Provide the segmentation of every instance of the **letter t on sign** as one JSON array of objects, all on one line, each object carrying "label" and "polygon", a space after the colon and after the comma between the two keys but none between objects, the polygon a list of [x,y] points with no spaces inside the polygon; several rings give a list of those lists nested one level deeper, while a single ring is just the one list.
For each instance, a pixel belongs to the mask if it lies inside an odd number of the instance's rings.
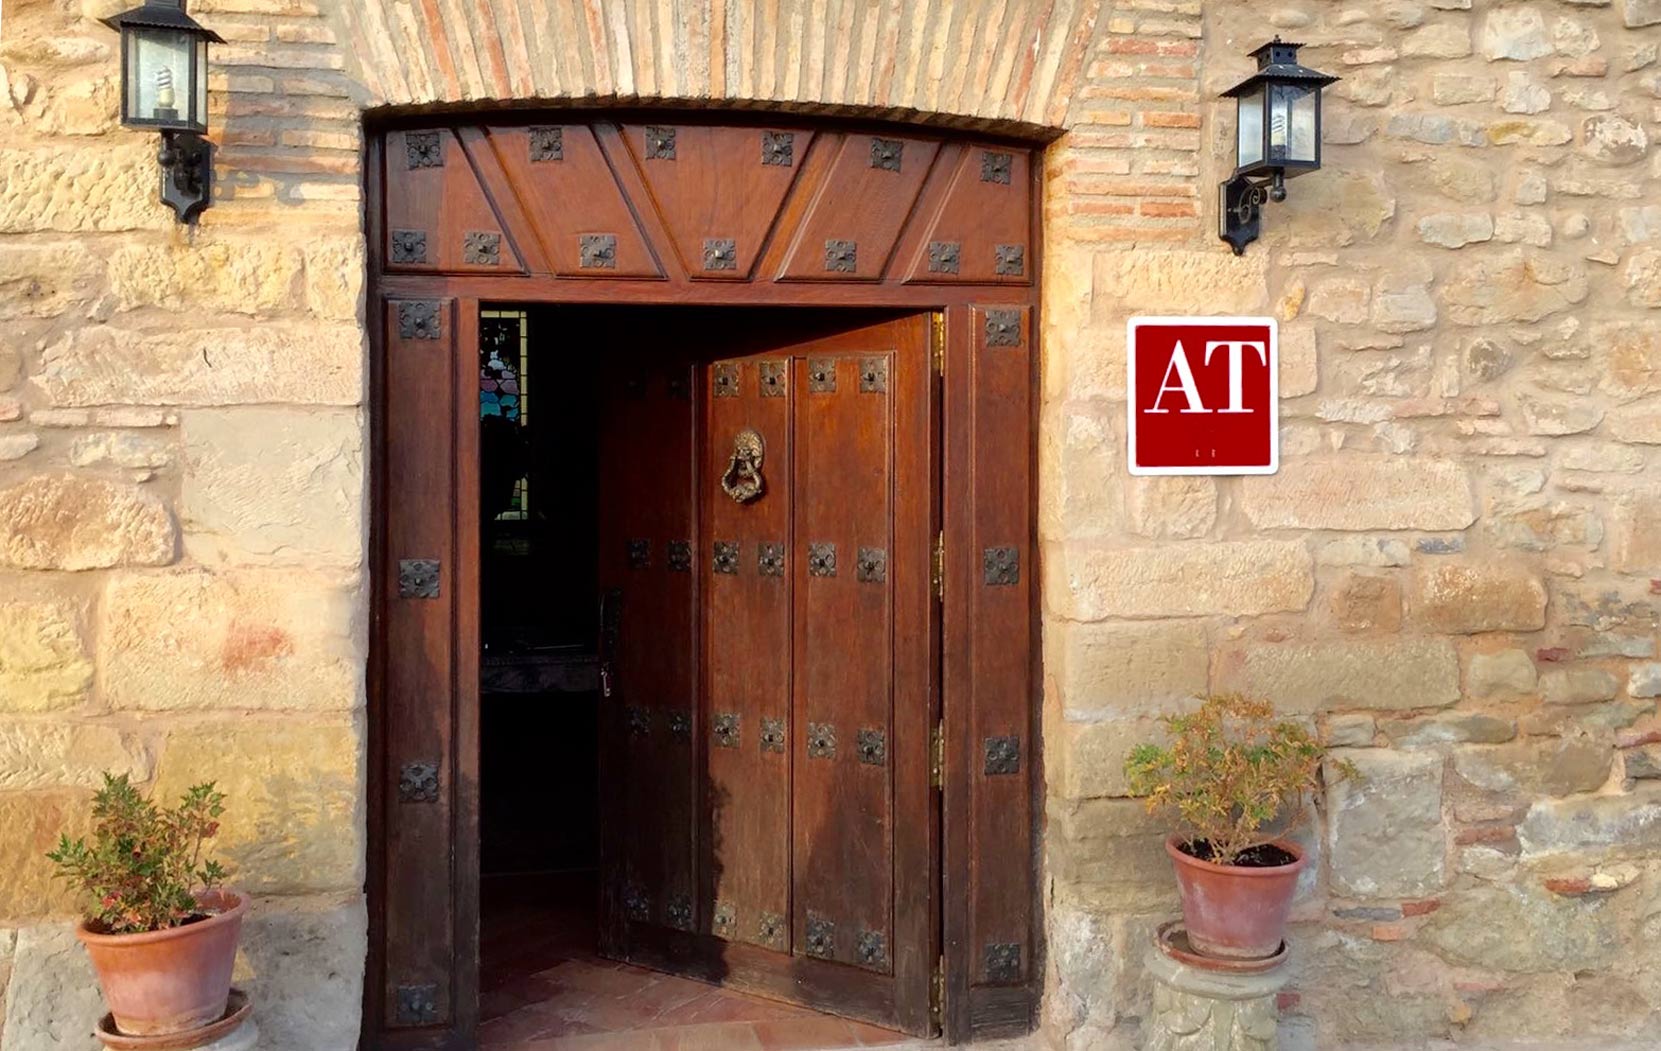
[{"label": "letter t on sign", "polygon": [[1134,317],[1127,324],[1127,409],[1129,468],[1132,475],[1214,475],[1273,474],[1278,468],[1278,333],[1276,319],[1268,317]]}]

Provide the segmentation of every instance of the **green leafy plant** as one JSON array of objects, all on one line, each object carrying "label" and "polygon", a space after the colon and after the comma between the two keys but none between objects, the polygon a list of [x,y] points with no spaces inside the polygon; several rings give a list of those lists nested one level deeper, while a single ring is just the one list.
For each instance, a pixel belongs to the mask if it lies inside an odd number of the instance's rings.
[{"label": "green leafy plant", "polygon": [[94,795],[92,841],[61,836],[57,848],[46,855],[58,868],[57,874],[88,898],[87,920],[90,927],[103,934],[140,933],[179,926],[203,914],[193,891],[219,886],[225,875],[218,861],[201,861],[203,844],[217,833],[225,796],[210,782],[190,787],[175,808],[165,809],[144,798],[124,774],[117,777],[105,773],[103,787]]},{"label": "green leafy plant", "polygon": [[[1296,723],[1276,719],[1272,704],[1235,694],[1205,696],[1196,712],[1162,718],[1172,743],[1140,745],[1131,750],[1124,765],[1132,794],[1147,798],[1149,811],[1173,813],[1188,831],[1187,852],[1220,865],[1235,864],[1242,854],[1297,828],[1306,818],[1310,799],[1321,787],[1321,769],[1327,751]],[[1332,764],[1340,778],[1354,776],[1355,770],[1346,760]]]}]

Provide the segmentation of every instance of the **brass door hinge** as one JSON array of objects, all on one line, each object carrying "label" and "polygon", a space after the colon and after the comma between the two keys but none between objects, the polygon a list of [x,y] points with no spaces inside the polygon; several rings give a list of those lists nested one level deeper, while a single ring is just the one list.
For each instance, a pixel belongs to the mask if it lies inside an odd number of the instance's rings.
[{"label": "brass door hinge", "polygon": [[931,786],[935,788],[943,788],[945,755],[944,728],[943,721],[937,721],[931,732],[931,757],[930,772]]},{"label": "brass door hinge", "polygon": [[945,961],[943,955],[938,957],[932,975],[930,994],[930,1008],[932,1019],[937,1028],[942,1023],[945,989]]},{"label": "brass door hinge", "polygon": [[943,375],[944,371],[946,347],[946,320],[944,311],[936,311],[931,314],[931,351],[933,367],[937,374]]},{"label": "brass door hinge", "polygon": [[931,572],[931,585],[934,596],[938,601],[943,601],[944,593],[945,559],[944,536],[943,532],[938,532],[933,546]]}]

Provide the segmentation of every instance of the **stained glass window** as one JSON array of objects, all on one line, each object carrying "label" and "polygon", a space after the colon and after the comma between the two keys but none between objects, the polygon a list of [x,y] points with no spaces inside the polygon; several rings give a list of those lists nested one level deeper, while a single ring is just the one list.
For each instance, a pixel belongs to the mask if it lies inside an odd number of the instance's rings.
[{"label": "stained glass window", "polygon": [[[480,310],[480,409],[481,425],[489,429],[511,425],[520,428],[528,427],[528,314],[522,310]],[[507,508],[496,515],[498,521],[525,520],[529,515],[529,478],[521,475],[514,481],[511,500]]]}]

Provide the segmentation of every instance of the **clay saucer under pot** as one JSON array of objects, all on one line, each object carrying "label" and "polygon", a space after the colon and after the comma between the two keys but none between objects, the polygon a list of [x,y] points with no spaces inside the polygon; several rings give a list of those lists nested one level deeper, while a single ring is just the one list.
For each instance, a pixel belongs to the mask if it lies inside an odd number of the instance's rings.
[{"label": "clay saucer under pot", "polygon": [[1272,956],[1256,959],[1242,959],[1204,956],[1193,949],[1182,921],[1174,920],[1159,926],[1155,940],[1163,952],[1178,962],[1198,969],[1237,974],[1255,974],[1272,970],[1285,960],[1289,951],[1284,940]]},{"label": "clay saucer under pot", "polygon": [[106,1013],[99,1021],[96,1034],[109,1051],[182,1051],[202,1047],[231,1034],[247,1019],[251,1010],[251,1003],[246,993],[233,987],[230,991],[225,1015],[218,1020],[202,1027],[179,1033],[148,1035],[131,1035],[120,1033],[115,1027],[112,1014]]}]

